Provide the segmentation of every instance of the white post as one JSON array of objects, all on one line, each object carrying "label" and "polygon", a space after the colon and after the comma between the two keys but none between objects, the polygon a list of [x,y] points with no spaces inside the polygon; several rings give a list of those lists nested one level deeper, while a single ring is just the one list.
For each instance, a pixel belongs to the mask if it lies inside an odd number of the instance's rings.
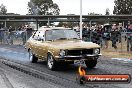
[{"label": "white post", "polygon": [[80,0],[80,37],[82,40],[82,0]]},{"label": "white post", "polygon": [[6,20],[5,23],[4,27],[6,28]]},{"label": "white post", "polygon": [[48,19],[48,24],[47,22],[48,28],[50,26],[49,17]]},{"label": "white post", "polygon": [[122,34],[122,30],[124,30],[124,22],[123,20],[122,25],[121,36],[121,53],[123,50],[123,46],[122,37],[123,39]]},{"label": "white post", "polygon": [[91,26],[92,28],[91,19],[90,21],[90,43],[91,41],[91,30],[92,32]]}]

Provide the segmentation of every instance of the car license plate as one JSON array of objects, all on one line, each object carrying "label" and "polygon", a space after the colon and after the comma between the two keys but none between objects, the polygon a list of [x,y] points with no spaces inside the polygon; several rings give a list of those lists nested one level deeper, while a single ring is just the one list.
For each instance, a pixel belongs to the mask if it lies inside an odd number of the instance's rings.
[{"label": "car license plate", "polygon": [[81,59],[82,60],[74,60],[74,64],[77,65],[84,65],[85,64],[85,60]]}]

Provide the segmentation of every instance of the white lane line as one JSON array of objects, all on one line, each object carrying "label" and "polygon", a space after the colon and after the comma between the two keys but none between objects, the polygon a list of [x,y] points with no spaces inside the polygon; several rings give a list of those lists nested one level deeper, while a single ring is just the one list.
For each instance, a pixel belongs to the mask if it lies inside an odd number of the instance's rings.
[{"label": "white lane line", "polygon": [[112,58],[110,59],[117,60],[129,62],[131,62],[132,60],[132,59],[126,58]]}]

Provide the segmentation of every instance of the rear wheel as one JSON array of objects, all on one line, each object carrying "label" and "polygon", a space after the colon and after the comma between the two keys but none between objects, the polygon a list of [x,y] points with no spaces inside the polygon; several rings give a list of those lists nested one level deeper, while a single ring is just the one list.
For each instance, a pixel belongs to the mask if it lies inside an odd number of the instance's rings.
[{"label": "rear wheel", "polygon": [[57,63],[54,58],[51,54],[48,54],[47,57],[47,65],[48,69],[52,70],[56,70],[57,64]]},{"label": "rear wheel", "polygon": [[89,61],[85,61],[86,66],[89,68],[94,68],[96,66],[97,62],[97,60],[87,60]]},{"label": "rear wheel", "polygon": [[29,60],[31,63],[35,63],[39,60],[38,59],[31,51],[30,49],[29,51]]}]

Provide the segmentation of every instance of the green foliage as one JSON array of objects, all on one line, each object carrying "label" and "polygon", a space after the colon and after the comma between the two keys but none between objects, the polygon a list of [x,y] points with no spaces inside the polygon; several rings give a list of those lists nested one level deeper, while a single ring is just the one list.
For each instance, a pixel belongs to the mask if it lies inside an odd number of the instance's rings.
[{"label": "green foliage", "polygon": [[54,4],[52,0],[30,0],[31,3],[33,3],[33,6],[32,6],[28,4],[29,12],[29,14],[33,13],[32,10],[32,9],[36,7],[38,11],[38,15],[59,15],[60,10],[58,5],[55,3]]},{"label": "green foliage", "polygon": [[110,15],[110,11],[108,7],[106,10],[105,16],[106,15]]},{"label": "green foliage", "polygon": [[114,2],[115,4],[113,12],[113,14],[119,15],[124,14],[132,14],[132,0],[115,0]]},{"label": "green foliage", "polygon": [[[53,0],[30,0],[30,2],[28,2],[28,5],[29,13],[27,14],[32,15],[59,15],[60,11],[59,6],[55,3],[53,3]],[[39,26],[47,25],[47,23],[43,22],[39,22]]]},{"label": "green foliage", "polygon": [[2,3],[0,6],[0,15],[6,15],[7,11],[6,5],[5,7]]}]

